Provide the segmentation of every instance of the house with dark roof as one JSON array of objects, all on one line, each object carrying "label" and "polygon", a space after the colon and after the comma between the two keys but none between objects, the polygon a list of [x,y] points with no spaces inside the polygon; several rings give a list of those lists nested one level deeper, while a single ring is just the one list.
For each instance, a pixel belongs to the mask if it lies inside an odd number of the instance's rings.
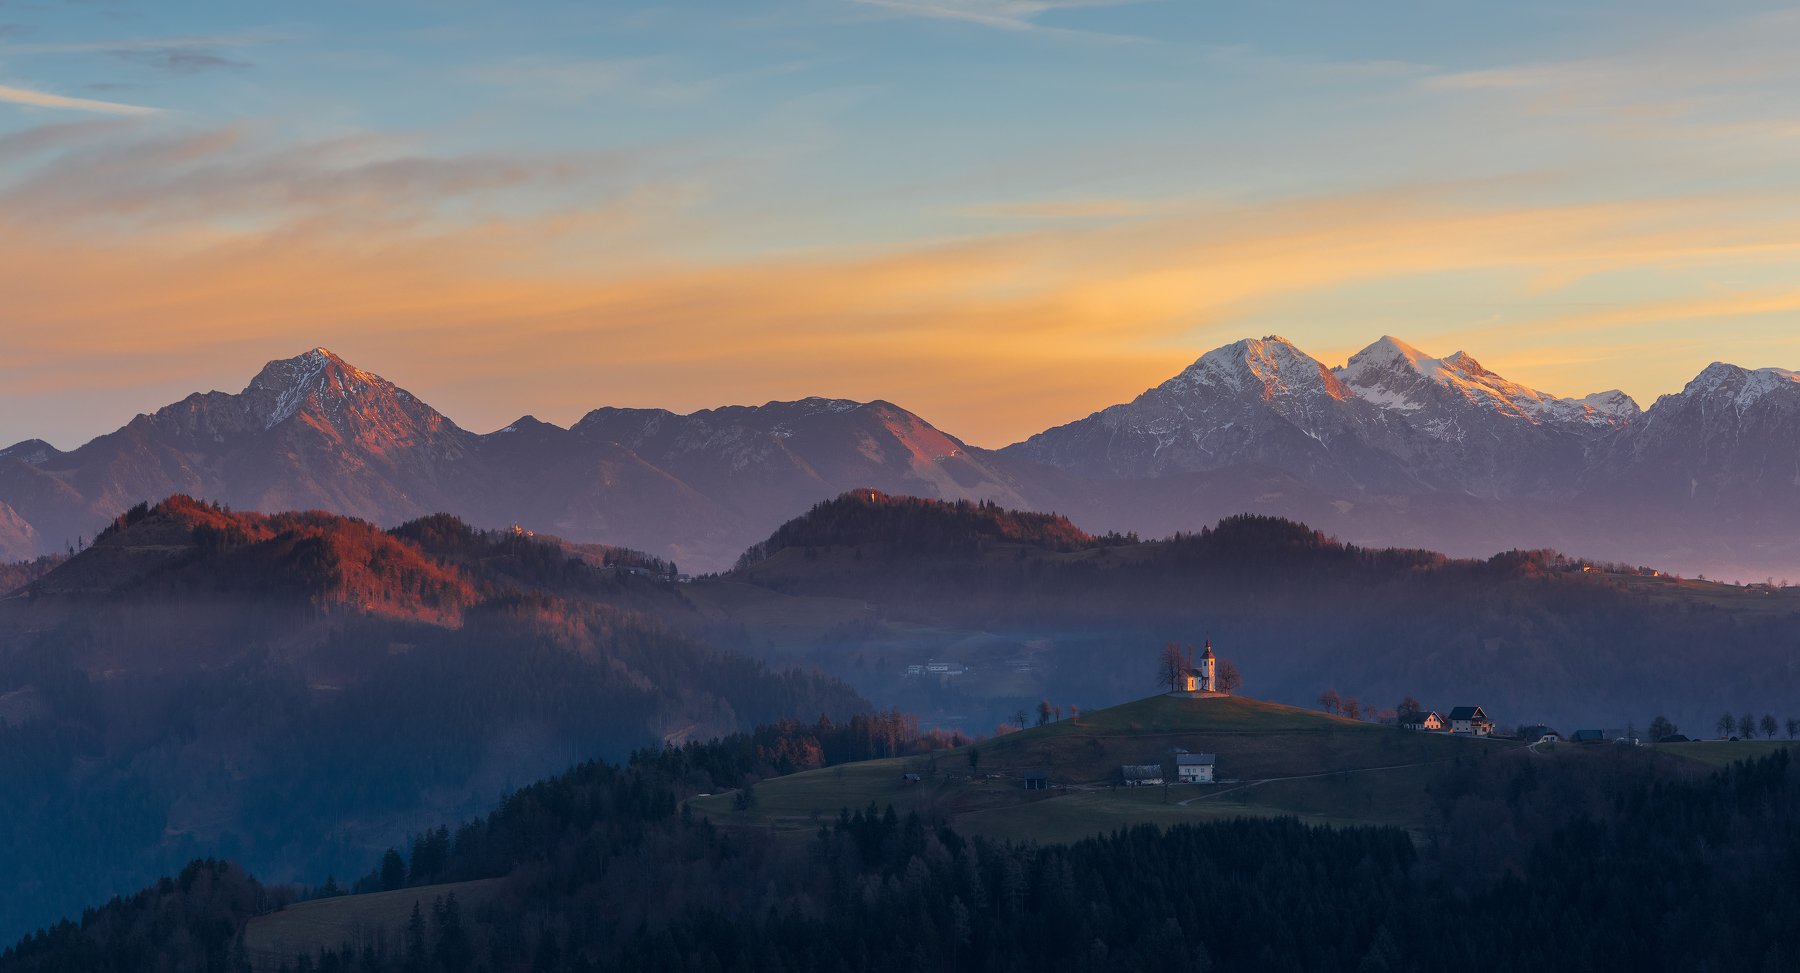
[{"label": "house with dark roof", "polygon": [[1546,725],[1539,724],[1521,727],[1519,731],[1519,739],[1531,744],[1550,742],[1560,742],[1563,738],[1558,732]]},{"label": "house with dark roof", "polygon": [[1175,756],[1178,783],[1213,783],[1216,763],[1216,754],[1179,752]]},{"label": "house with dark roof", "polygon": [[1626,733],[1623,729],[1613,728],[1609,729],[1589,729],[1577,730],[1571,738],[1573,742],[1581,744],[1623,743],[1628,741]]},{"label": "house with dark roof", "polygon": [[1491,735],[1496,727],[1480,706],[1458,706],[1449,713],[1450,732],[1455,733],[1462,733],[1480,736]]}]

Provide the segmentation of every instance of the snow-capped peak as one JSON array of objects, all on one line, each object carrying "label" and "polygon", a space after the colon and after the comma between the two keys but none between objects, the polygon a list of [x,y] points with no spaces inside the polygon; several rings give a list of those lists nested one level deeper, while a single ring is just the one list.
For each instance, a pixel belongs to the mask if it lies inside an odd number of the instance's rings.
[{"label": "snow-capped peak", "polygon": [[1383,336],[1335,371],[1336,376],[1359,397],[1385,409],[1410,413],[1425,410],[1447,390],[1468,405],[1533,422],[1566,421],[1611,427],[1638,414],[1636,403],[1617,390],[1578,399],[1561,398],[1512,382],[1487,369],[1462,350],[1445,358],[1433,358],[1397,338]]},{"label": "snow-capped peak", "polygon": [[1254,390],[1266,399],[1293,388],[1321,391],[1335,398],[1347,398],[1349,394],[1325,366],[1279,335],[1270,335],[1260,339],[1244,339],[1208,352],[1162,388],[1168,391],[1180,392],[1211,388],[1222,388],[1234,391]]},{"label": "snow-capped peak", "polygon": [[269,362],[251,381],[244,391],[249,407],[258,414],[264,428],[271,428],[297,413],[310,398],[342,400],[357,396],[372,388],[387,385],[380,377],[355,368],[321,345],[293,358]]},{"label": "snow-capped peak", "polygon": [[1735,407],[1740,411],[1772,392],[1800,388],[1800,372],[1777,368],[1750,369],[1722,362],[1713,362],[1683,389],[1682,396],[1702,394],[1709,396],[1723,394],[1732,396]]}]

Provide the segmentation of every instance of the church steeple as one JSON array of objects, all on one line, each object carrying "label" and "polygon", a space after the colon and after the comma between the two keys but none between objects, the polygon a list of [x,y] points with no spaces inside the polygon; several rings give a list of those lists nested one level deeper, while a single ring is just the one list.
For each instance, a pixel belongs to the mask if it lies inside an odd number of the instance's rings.
[{"label": "church steeple", "polygon": [[1203,692],[1217,692],[1216,675],[1216,661],[1209,637],[1205,644],[1205,649],[1201,658],[1200,673],[1200,687]]}]

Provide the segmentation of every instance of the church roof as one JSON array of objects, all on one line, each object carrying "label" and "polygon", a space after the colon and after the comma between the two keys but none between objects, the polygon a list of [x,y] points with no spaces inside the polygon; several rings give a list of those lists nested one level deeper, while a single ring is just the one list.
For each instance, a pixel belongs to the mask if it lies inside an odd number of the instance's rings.
[{"label": "church roof", "polygon": [[1207,659],[1211,659],[1215,658],[1213,650],[1209,641],[1206,645],[1202,658]]}]

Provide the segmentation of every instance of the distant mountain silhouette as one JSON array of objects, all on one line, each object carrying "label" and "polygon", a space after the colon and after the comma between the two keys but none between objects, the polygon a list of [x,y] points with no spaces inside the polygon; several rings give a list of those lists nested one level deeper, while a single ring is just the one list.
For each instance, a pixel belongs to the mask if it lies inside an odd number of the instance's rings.
[{"label": "distant mountain silhouette", "polygon": [[1645,411],[1617,390],[1564,399],[1503,379],[1463,352],[1440,359],[1386,336],[1334,369],[1277,336],[1224,345],[1144,395],[997,451],[974,448],[893,403],[814,398],[694,412],[598,408],[567,429],[526,416],[494,433],[472,434],[402,389],[321,349],[267,365],[242,392],[196,394],[66,453],[36,439],[0,450],[0,559],[71,550],[132,504],[181,492],[256,511],[320,508],[387,525],[444,510],[487,528],[521,525],[570,539],[642,549],[689,570],[717,570],[814,502],[860,485],[894,493],[1066,512],[1091,529],[1165,536],[1244,511],[1296,517],[1359,543],[1417,545],[1473,556],[1514,547],[1554,546],[1596,557],[1737,577],[1800,576],[1800,384],[1794,372],[1716,364]]}]

